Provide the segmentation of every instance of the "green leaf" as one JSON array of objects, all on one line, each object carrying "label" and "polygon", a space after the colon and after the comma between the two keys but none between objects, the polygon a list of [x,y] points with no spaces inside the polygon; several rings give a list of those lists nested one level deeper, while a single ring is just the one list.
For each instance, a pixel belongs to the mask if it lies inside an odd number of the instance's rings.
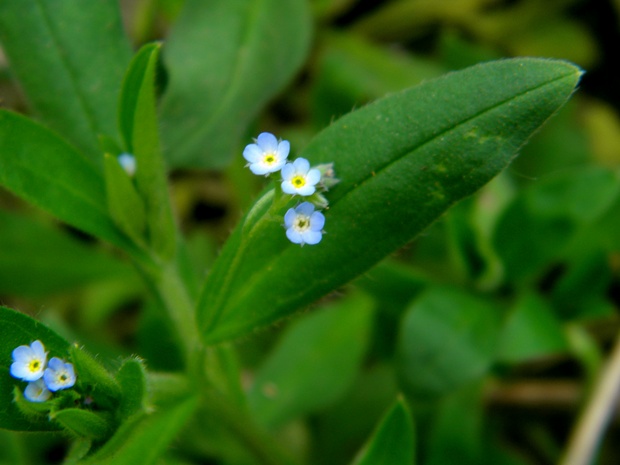
[{"label": "green leaf", "polygon": [[9,370],[12,363],[12,351],[20,345],[28,345],[36,340],[40,340],[48,353],[48,358],[55,357],[66,358],[69,352],[70,344],[53,331],[37,321],[19,312],[0,306],[0,400],[0,428],[18,431],[43,431],[58,430],[57,426],[46,420],[36,421],[26,418],[12,401],[14,387],[18,386],[22,390],[26,387],[26,383],[11,377]]},{"label": "green leaf", "polygon": [[97,166],[101,166],[101,155],[97,138],[98,134],[116,134],[115,121],[116,103],[124,70],[131,58],[131,47],[124,33],[117,0],[100,0],[92,3],[86,8],[81,0],[46,1],[34,0],[0,1],[0,40],[15,74],[35,111],[49,127],[61,134],[91,158]]},{"label": "green leaf", "polygon": [[116,379],[121,388],[122,396],[119,411],[121,417],[126,418],[139,411],[143,410],[145,403],[145,399],[147,391],[146,380],[146,376],[144,364],[138,359],[133,358],[125,361],[116,375]]},{"label": "green leaf", "polygon": [[53,410],[57,408],[59,401],[58,397],[42,402],[33,402],[26,399],[21,389],[23,385],[21,386],[14,386],[13,394],[13,401],[21,413],[31,421],[38,422],[47,423],[49,413]]},{"label": "green leaf", "polygon": [[70,347],[71,359],[75,367],[77,383],[82,386],[90,386],[92,390],[90,392],[96,404],[109,408],[114,407],[118,402],[121,397],[121,388],[115,378],[107,371],[105,367],[92,356],[84,349],[75,344]]},{"label": "green leaf", "polygon": [[400,316],[411,300],[422,292],[432,283],[431,279],[420,272],[398,261],[387,259],[356,280],[354,284],[360,287],[366,292],[373,296],[380,304],[380,311],[386,311],[395,316]]},{"label": "green leaf", "polygon": [[97,248],[80,242],[52,225],[32,220],[28,217],[0,211],[0,245],[0,293],[5,293],[23,296],[39,296],[73,289],[94,281],[115,278],[125,279],[136,274],[129,266],[113,258]]},{"label": "green leaf", "polygon": [[144,204],[137,192],[129,176],[118,162],[117,157],[106,153],[105,155],[104,168],[107,201],[109,212],[116,225],[138,244],[143,244],[146,230],[146,217]]},{"label": "green leaf", "polygon": [[564,255],[581,230],[602,217],[608,210],[620,192],[619,174],[600,167],[581,168],[564,171],[540,181],[525,189],[508,205],[499,220],[493,235],[493,244],[504,265],[507,280],[520,280],[540,275],[552,261]]},{"label": "green leaf", "polygon": [[415,457],[414,427],[411,414],[403,398],[399,398],[382,420],[370,439],[352,465],[415,465]]},{"label": "green leaf", "polygon": [[483,391],[480,385],[473,385],[452,394],[443,399],[436,411],[434,421],[428,433],[427,460],[424,464],[431,465],[449,465],[457,463],[461,465],[478,465],[482,463],[496,463],[485,461],[490,440],[488,436],[483,444]]},{"label": "green leaf", "polygon": [[105,195],[105,188],[102,176],[98,173],[94,164],[84,157],[71,146],[52,132],[32,121],[18,114],[0,110],[0,184],[21,198],[45,210],[58,218],[77,228],[101,238],[127,250],[132,250],[132,246],[127,239],[116,227],[108,216]]},{"label": "green leaf", "polygon": [[308,461],[310,463],[319,463],[340,464],[349,463],[355,450],[350,447],[343,448],[343,444],[349,444],[359,448],[369,439],[376,428],[380,420],[394,403],[399,391],[393,367],[391,360],[384,363],[377,361],[373,356],[372,363],[362,369],[355,381],[344,397],[332,406],[311,417],[313,436],[313,448],[314,452]]},{"label": "green leaf", "polygon": [[[596,241],[596,234],[600,232],[599,225],[594,224],[574,240],[576,250],[567,261],[562,263],[560,275],[554,275],[553,289],[549,292],[552,305],[557,315],[564,320],[575,319],[589,320],[600,318],[611,318],[615,312],[613,301],[610,297],[610,290],[613,286],[614,272],[613,264],[610,267],[610,256],[602,249],[602,245]],[[604,217],[610,216],[614,213],[607,212]]]},{"label": "green leaf", "polygon": [[173,166],[192,166],[206,168],[224,167],[228,163],[233,153],[240,146],[240,139],[260,109],[287,84],[304,61],[309,48],[311,20],[307,2],[300,0],[281,1],[277,0],[188,0],[172,31],[165,50],[165,62],[171,79],[162,104],[162,124],[164,145],[168,150],[167,157]]},{"label": "green leaf", "polygon": [[259,422],[271,428],[276,428],[295,417],[315,411],[332,403],[340,397],[355,379],[369,340],[370,324],[372,313],[372,300],[360,294],[309,315],[295,324],[286,332],[276,348],[257,373],[255,381],[248,395],[249,407]]},{"label": "green leaf", "polygon": [[352,279],[407,242],[430,224],[455,202],[473,193],[507,166],[519,148],[570,96],[582,72],[566,62],[537,59],[513,59],[484,64],[456,72],[378,101],[342,118],[319,134],[299,155],[315,164],[334,162],[336,176],[342,181],[326,194],[331,206],[325,213],[327,233],[319,245],[300,247],[286,240],[281,216],[268,212],[273,192],[268,192],[258,201],[233,234],[213,267],[202,294],[197,317],[205,343],[211,343],[236,337],[285,316]]},{"label": "green leaf", "polygon": [[176,230],[169,197],[165,168],[160,149],[155,96],[155,76],[161,44],[155,43],[143,46],[133,59],[126,74],[122,90],[119,108],[119,125],[127,151],[136,158],[136,170],[135,177],[137,188],[144,202],[150,243],[154,250],[165,258],[170,258],[174,253],[176,242]]},{"label": "green leaf", "polygon": [[68,408],[56,412],[50,415],[51,419],[62,425],[62,427],[71,433],[79,437],[95,439],[103,439],[110,431],[112,426],[108,418],[102,414],[81,409],[75,408]]},{"label": "green leaf", "polygon": [[517,363],[529,360],[534,358],[568,351],[569,347],[561,326],[552,309],[543,299],[535,294],[525,294],[517,303],[508,318],[500,338],[500,345],[497,359],[508,362]]},{"label": "green leaf", "polygon": [[500,326],[500,313],[498,309],[484,300],[456,289],[447,287],[436,287],[429,290],[412,304],[404,318],[398,343],[397,360],[401,380],[405,389],[414,396],[422,399],[439,397],[459,388],[485,375],[495,358]]},{"label": "green leaf", "polygon": [[197,406],[197,401],[196,397],[190,397],[170,408],[164,409],[150,415],[139,415],[132,418],[123,424],[109,441],[90,458],[79,462],[80,465],[106,465],[112,463],[116,465],[149,465],[157,463],[157,459],[166,451],[172,441],[185,425]]}]

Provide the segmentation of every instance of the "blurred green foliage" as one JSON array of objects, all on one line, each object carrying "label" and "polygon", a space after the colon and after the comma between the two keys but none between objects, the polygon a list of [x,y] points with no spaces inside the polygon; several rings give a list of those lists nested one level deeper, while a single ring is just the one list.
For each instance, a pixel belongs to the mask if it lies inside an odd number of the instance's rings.
[{"label": "blurred green foliage", "polygon": [[[237,393],[240,406],[287,451],[282,463],[412,463],[431,465],[471,464],[532,465],[557,463],[619,326],[617,313],[620,260],[620,95],[612,68],[620,32],[620,2],[579,0],[409,0],[217,1],[212,11],[195,0],[142,0],[130,2],[99,1],[85,9],[79,2],[39,2],[23,24],[17,0],[0,3],[0,41],[7,59],[0,58],[0,104],[32,115],[40,124],[3,112],[0,132],[32,141],[19,152],[42,161],[66,159],[73,170],[41,168],[45,179],[39,182],[26,164],[3,165],[0,178],[30,201],[70,225],[104,238],[131,254],[142,254],[126,237],[147,237],[163,257],[175,254],[194,300],[225,238],[261,191],[262,183],[245,170],[239,153],[252,136],[265,129],[289,141],[297,154],[312,146],[311,137],[351,110],[449,72],[500,57],[531,56],[571,60],[586,71],[578,94],[526,144],[510,167],[424,230],[420,236],[347,286],[322,299],[311,311],[213,350],[226,366],[212,383]],[[120,385],[124,423],[87,463],[132,463],[249,465],[262,462],[218,417],[226,409],[214,398],[211,409],[200,410],[186,379],[157,371],[179,371],[184,355],[164,311],[166,296],[152,295],[125,257],[2,191],[0,195],[0,303],[34,315],[67,340],[78,340],[113,366],[106,366]],[[171,207],[164,196],[140,214],[127,216],[122,197],[115,199],[119,214],[112,222],[102,211],[114,210],[104,192],[131,189],[111,170],[99,156],[102,133],[129,151],[135,137],[152,144],[148,150],[163,153],[170,172]],[[0,464],[36,464],[77,463],[90,447],[58,436],[22,435],[0,429]],[[154,46],[142,55],[144,73],[125,80],[124,108],[118,129],[115,110],[132,50],[151,40],[162,40],[162,61],[155,70]],[[617,420],[603,441],[597,463],[604,465],[620,462]],[[65,423],[82,425],[94,441],[111,433],[95,419],[74,418],[69,411]],[[391,448],[392,427],[408,441],[397,461],[385,461],[382,454]],[[137,192],[167,192],[155,166],[151,176],[136,183]],[[170,209],[175,211],[187,243],[166,242]],[[140,94],[143,84],[158,91],[162,145],[157,144],[151,92]],[[9,374],[2,373],[1,393],[12,397]],[[97,56],[90,69],[78,69],[85,54]],[[506,132],[518,130],[513,120],[498,122]],[[475,88],[475,101],[484,99],[486,88]],[[263,276],[286,280],[287,270]],[[143,356],[149,374],[131,354]],[[1,341],[8,351],[21,341]],[[407,205],[406,215],[414,215],[418,205]],[[73,207],[58,208],[58,197]]]}]

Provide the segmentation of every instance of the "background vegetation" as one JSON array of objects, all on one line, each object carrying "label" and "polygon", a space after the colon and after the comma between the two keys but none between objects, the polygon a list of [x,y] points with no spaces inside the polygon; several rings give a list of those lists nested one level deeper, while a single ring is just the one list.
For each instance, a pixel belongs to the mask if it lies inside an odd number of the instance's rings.
[{"label": "background vegetation", "polygon": [[[0,105],[29,115],[60,134],[97,163],[102,164],[99,134],[114,134],[121,80],[135,50],[154,39],[163,41],[156,82],[163,153],[168,169],[173,212],[186,239],[190,287],[198,290],[230,232],[259,195],[265,183],[244,167],[242,148],[263,130],[290,141],[294,152],[301,153],[316,134],[343,115],[381,97],[477,63],[507,57],[533,56],[570,60],[585,71],[578,90],[566,106],[533,137],[510,166],[473,195],[455,205],[414,240],[371,269],[304,311],[233,341],[248,408],[258,424],[299,463],[349,464],[400,393],[414,418],[416,463],[428,465],[468,464],[525,465],[558,463],[576,441],[579,415],[598,390],[607,359],[618,365],[611,355],[617,337],[620,257],[620,92],[614,71],[619,40],[620,2],[609,0],[394,0],[390,1],[316,0],[309,2],[242,1],[218,2],[205,10],[200,0],[121,1],[122,24],[113,1],[92,1],[83,9],[59,1],[42,15],[20,15],[12,1],[0,7],[0,40],[9,59],[0,58]],[[4,191],[0,192],[0,303],[35,317],[69,341],[78,341],[113,371],[121,359],[138,353],[151,373],[178,371],[184,358],[160,303],[125,256],[106,244]],[[252,464],[261,462],[219,421],[216,409],[190,417],[158,418],[154,432],[178,421],[181,433],[155,463]],[[72,443],[65,435],[0,431],[0,464],[62,464]],[[602,465],[620,462],[616,406],[610,401],[602,409],[612,417],[595,461]],[[85,100],[71,98],[65,82],[73,82]],[[63,74],[87,61],[75,80]],[[97,36],[112,31],[115,42]],[[45,47],[50,35],[57,46]],[[74,37],[87,37],[89,46]]]}]

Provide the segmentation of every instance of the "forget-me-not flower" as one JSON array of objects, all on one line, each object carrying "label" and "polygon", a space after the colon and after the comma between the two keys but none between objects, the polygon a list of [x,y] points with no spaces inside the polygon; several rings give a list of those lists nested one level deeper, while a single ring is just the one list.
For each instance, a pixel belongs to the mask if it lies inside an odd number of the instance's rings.
[{"label": "forget-me-not flower", "polygon": [[271,173],[279,171],[285,164],[290,150],[290,143],[285,140],[278,141],[272,133],[263,132],[256,138],[256,143],[247,145],[243,152],[243,156],[248,162],[249,167],[252,172],[257,175],[267,175]]},{"label": "forget-me-not flower", "polygon": [[136,161],[134,156],[128,153],[122,153],[117,157],[117,161],[129,176],[134,177],[137,167]]},{"label": "forget-me-not flower", "polygon": [[302,245],[307,244],[313,245],[319,243],[322,238],[322,229],[325,223],[325,218],[323,214],[314,210],[314,205],[309,202],[303,202],[295,208],[289,209],[285,215],[284,219],[285,221],[286,235],[291,242]]},{"label": "forget-me-not flower", "polygon": [[48,389],[53,392],[71,387],[75,384],[76,378],[73,365],[71,363],[65,362],[61,359],[54,356],[49,362],[48,366],[44,372],[43,378]]},{"label": "forget-me-not flower", "polygon": [[40,378],[40,379],[29,383],[24,392],[24,397],[28,400],[32,402],[43,402],[49,399],[51,395],[50,391],[45,384],[44,380]]},{"label": "forget-me-not flower", "polygon": [[35,340],[30,346],[24,345],[20,346],[13,350],[12,354],[13,362],[10,368],[10,372],[13,377],[21,379],[25,381],[35,381],[41,378],[44,373],[47,357],[47,353],[41,341]]},{"label": "forget-me-not flower", "polygon": [[311,169],[308,160],[302,158],[298,158],[292,163],[287,163],[282,169],[282,176],[283,180],[281,186],[284,193],[293,195],[297,194],[303,196],[308,196],[313,195],[316,189],[316,184],[321,180],[321,172],[315,168]]}]

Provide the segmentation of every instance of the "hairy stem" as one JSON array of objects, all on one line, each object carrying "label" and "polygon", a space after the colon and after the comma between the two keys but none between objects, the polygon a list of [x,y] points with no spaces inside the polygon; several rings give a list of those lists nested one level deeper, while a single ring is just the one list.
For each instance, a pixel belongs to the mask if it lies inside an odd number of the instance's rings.
[{"label": "hairy stem", "polygon": [[157,273],[145,273],[170,317],[174,325],[183,350],[186,363],[186,370],[193,383],[194,389],[200,389],[205,399],[203,409],[216,416],[227,428],[256,458],[262,465],[295,465],[295,463],[282,448],[278,446],[270,436],[259,428],[246,410],[240,405],[243,395],[238,385],[238,379],[233,382],[232,377],[239,378],[238,370],[234,374],[235,368],[228,349],[224,347],[208,348],[201,343],[195,321],[195,303],[182,277],[177,264],[173,262],[163,266]]}]

